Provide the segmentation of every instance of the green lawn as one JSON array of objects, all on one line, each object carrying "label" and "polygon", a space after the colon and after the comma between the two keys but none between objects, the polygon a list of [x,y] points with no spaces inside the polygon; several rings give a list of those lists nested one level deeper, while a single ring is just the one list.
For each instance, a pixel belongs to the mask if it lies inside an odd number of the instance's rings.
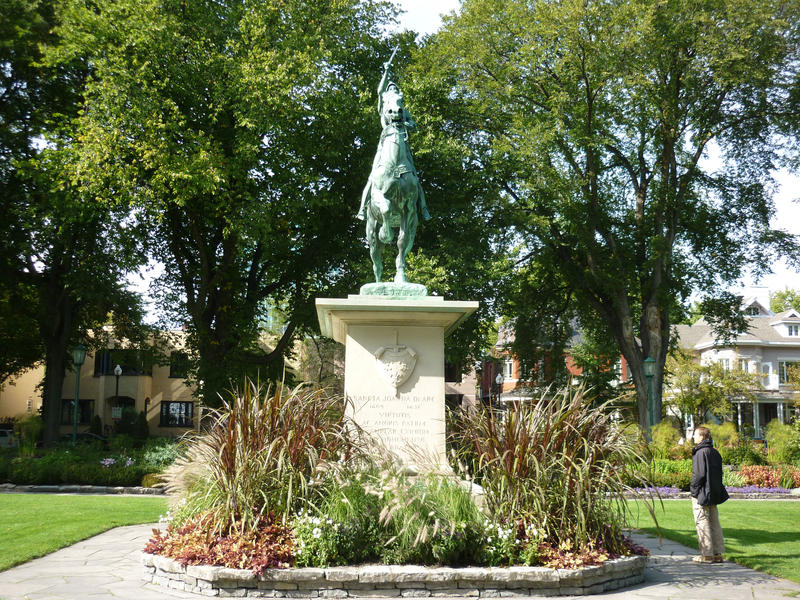
[{"label": "green lawn", "polygon": [[[746,566],[800,583],[800,501],[760,501],[730,500],[718,507],[726,546],[725,558]],[[698,548],[690,500],[664,500],[662,509],[659,503],[656,507],[656,514],[663,536],[693,548]],[[652,533],[657,533],[651,517],[642,505],[633,509],[633,526]]]},{"label": "green lawn", "polygon": [[167,500],[163,497],[74,496],[70,495],[30,494],[0,494],[0,571],[52,552],[117,526],[155,522],[167,511]]}]

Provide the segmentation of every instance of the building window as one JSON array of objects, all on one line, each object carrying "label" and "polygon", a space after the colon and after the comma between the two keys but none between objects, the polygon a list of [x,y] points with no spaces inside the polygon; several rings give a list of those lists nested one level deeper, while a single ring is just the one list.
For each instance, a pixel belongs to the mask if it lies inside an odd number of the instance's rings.
[{"label": "building window", "polygon": [[779,361],[779,384],[789,384],[790,374],[790,370],[791,370],[800,366],[800,361]]},{"label": "building window", "polygon": [[456,365],[445,362],[445,366],[444,370],[445,374],[445,381],[455,383],[462,383],[462,375],[461,370],[458,365]]},{"label": "building window", "polygon": [[503,374],[505,379],[513,379],[513,359],[507,359],[504,361]]},{"label": "building window", "polygon": [[[78,406],[78,425],[89,425],[94,412],[94,399],[80,399]],[[74,415],[74,399],[62,399],[61,406],[61,425],[69,425],[73,423]]]},{"label": "building window", "polygon": [[759,307],[755,305],[751,305],[746,309],[745,314],[749,316],[757,316],[761,315]]},{"label": "building window", "polygon": [[529,379],[531,375],[531,366],[529,360],[522,360],[520,363],[520,378],[525,379]]},{"label": "building window", "polygon": [[94,373],[95,376],[114,376],[114,369],[118,363],[121,367],[123,376],[152,375],[152,361],[149,357],[145,357],[143,353],[135,349],[106,349],[96,352],[94,362],[95,366]]},{"label": "building window", "polygon": [[749,372],[749,363],[747,359],[743,359],[739,358],[737,362],[737,366],[738,370],[746,373]]},{"label": "building window", "polygon": [[767,388],[770,384],[769,380],[772,372],[772,368],[770,363],[763,363],[761,367],[762,379],[762,385]]},{"label": "building window", "polygon": [[169,378],[186,378],[188,371],[189,364],[188,355],[183,352],[172,352],[170,355],[170,369]]},{"label": "building window", "polygon": [[160,427],[193,427],[193,402],[182,402],[168,401],[166,402],[161,402],[160,421]]},{"label": "building window", "polygon": [[718,361],[722,368],[727,371],[730,370],[730,359],[726,358],[723,358]]},{"label": "building window", "polygon": [[788,335],[791,336],[800,336],[800,325],[796,324],[789,324],[788,326],[787,324]]}]

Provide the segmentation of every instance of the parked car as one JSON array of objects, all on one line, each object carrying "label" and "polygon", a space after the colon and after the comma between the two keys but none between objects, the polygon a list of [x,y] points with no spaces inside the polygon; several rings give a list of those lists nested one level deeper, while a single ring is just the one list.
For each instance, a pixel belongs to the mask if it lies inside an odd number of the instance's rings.
[{"label": "parked car", "polygon": [[13,433],[13,431],[5,429],[0,429],[0,448],[13,448],[17,446],[17,441]]},{"label": "parked car", "polygon": [[[109,449],[109,444],[108,439],[96,434],[88,432],[79,432],[76,436],[76,443],[81,444],[91,444],[99,446],[105,449]],[[59,442],[63,443],[71,443],[73,438],[72,433],[68,434],[61,435]]]}]

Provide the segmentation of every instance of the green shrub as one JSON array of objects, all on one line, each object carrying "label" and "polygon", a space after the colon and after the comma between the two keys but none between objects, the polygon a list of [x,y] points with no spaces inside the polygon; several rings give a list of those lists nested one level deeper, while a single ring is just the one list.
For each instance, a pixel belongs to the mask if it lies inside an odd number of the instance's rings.
[{"label": "green shrub", "polygon": [[91,419],[89,432],[99,436],[103,436],[103,430],[102,421],[99,415],[95,414]]},{"label": "green shrub", "polygon": [[366,467],[363,471],[352,471],[348,469],[337,469],[326,471],[325,476],[315,483],[309,511],[301,511],[294,521],[294,529],[298,543],[297,566],[321,566],[380,561],[380,552],[389,538],[384,528],[379,524],[382,507],[383,491],[377,483],[380,479],[378,470]]},{"label": "green shrub", "polygon": [[35,453],[36,445],[40,438],[44,426],[42,418],[37,414],[25,414],[17,418],[14,424],[14,432],[19,441],[19,456],[33,456]]},{"label": "green shrub", "polygon": [[743,487],[747,485],[745,477],[738,472],[727,469],[723,470],[723,485],[727,487]]},{"label": "green shrub", "polygon": [[133,436],[125,433],[119,433],[109,438],[109,447],[112,453],[129,453],[137,446],[137,442]]},{"label": "green shrub", "polygon": [[490,513],[507,523],[524,523],[557,547],[562,541],[578,548],[597,543],[612,552],[622,552],[621,540],[626,508],[624,494],[631,481],[641,481],[641,477],[630,465],[647,463],[637,447],[638,442],[612,421],[606,404],[595,408],[582,387],[565,389],[557,394],[546,392],[534,401],[510,408],[501,420],[490,410],[462,412],[460,424],[452,434],[457,438],[452,446],[459,449],[459,457],[485,491],[486,504]]},{"label": "green shrub", "polygon": [[800,434],[796,428],[787,424],[783,424],[776,419],[769,422],[766,428],[766,434],[765,436],[768,449],[768,461],[773,464],[790,464],[800,460]]},{"label": "green shrub", "polygon": [[654,457],[661,458],[665,458],[669,457],[671,449],[677,445],[682,436],[679,430],[668,420],[663,420],[651,428],[651,435],[652,441],[650,445],[650,450]]},{"label": "green shrub", "polygon": [[149,438],[150,436],[149,426],[145,412],[142,411],[137,414],[132,433],[135,440],[143,441]]},{"label": "green shrub", "polygon": [[719,449],[725,447],[734,447],[738,445],[739,441],[739,434],[734,423],[730,422],[725,422],[721,424],[704,424],[705,427],[709,428],[711,436],[715,446]]},{"label": "green shrub", "polygon": [[718,449],[725,464],[730,464],[742,466],[749,465],[762,465],[766,464],[766,458],[762,450],[749,440],[741,440],[736,446],[732,447],[725,446]]},{"label": "green shrub", "polygon": [[155,487],[160,484],[164,482],[162,474],[157,473],[146,473],[143,477],[141,481],[141,487]]},{"label": "green shrub", "polygon": [[657,459],[652,461],[650,467],[652,472],[665,473],[691,473],[692,469],[692,463],[691,459],[673,460],[659,460]]},{"label": "green shrub", "polygon": [[154,472],[163,470],[174,462],[182,454],[182,448],[180,442],[173,441],[166,438],[151,438],[146,441],[141,450],[140,457],[141,463],[154,470]]},{"label": "green shrub", "polygon": [[119,419],[115,422],[114,429],[115,434],[122,435],[133,436],[135,431],[135,426],[137,415],[137,411],[132,406],[125,406],[123,409]]},{"label": "green shrub", "polygon": [[475,503],[468,490],[453,476],[432,474],[409,478],[398,464],[383,464],[380,469],[373,467],[361,472],[340,472],[322,484],[319,500],[311,511],[298,515],[292,523],[297,541],[297,566],[323,567],[333,565],[380,561],[392,564],[444,564],[454,566],[472,564],[506,565],[536,563],[538,542],[530,529],[521,536],[515,523],[503,524],[488,519]]},{"label": "green shrub", "polygon": [[691,479],[691,472],[655,472],[650,474],[650,484],[654,487],[675,487],[685,491],[689,490]]},{"label": "green shrub", "polygon": [[24,485],[86,485],[131,487],[139,485],[147,470],[140,465],[126,463],[124,458],[114,459],[115,463],[105,467],[100,461],[88,462],[76,457],[62,453],[57,455],[50,455],[40,459],[34,458],[22,458],[11,460],[8,471],[8,480],[13,483]]}]

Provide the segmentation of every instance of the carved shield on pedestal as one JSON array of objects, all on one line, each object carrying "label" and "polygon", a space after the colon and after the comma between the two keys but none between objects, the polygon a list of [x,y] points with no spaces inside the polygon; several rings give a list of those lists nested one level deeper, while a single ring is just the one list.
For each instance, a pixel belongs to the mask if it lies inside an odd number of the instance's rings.
[{"label": "carved shield on pedestal", "polygon": [[375,351],[376,365],[379,372],[391,385],[395,394],[397,393],[397,388],[409,379],[415,367],[417,358],[417,353],[412,348],[402,345],[396,345],[392,346],[384,346]]}]

